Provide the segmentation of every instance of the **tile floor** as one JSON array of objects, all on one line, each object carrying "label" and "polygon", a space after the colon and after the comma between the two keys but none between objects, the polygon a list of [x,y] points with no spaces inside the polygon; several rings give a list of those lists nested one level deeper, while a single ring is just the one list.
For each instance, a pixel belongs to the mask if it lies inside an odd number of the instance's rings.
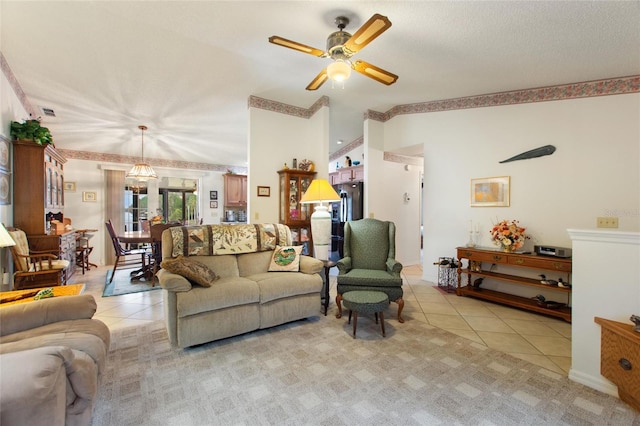
[{"label": "tile floor", "polygon": [[[503,351],[556,372],[567,375],[571,365],[571,325],[565,321],[470,298],[462,297],[440,291],[435,284],[422,280],[421,266],[408,266],[403,269],[405,307],[402,315],[406,321],[422,321],[495,349]],[[97,317],[113,329],[164,319],[162,291],[155,291],[103,298],[102,294],[106,273],[110,267],[103,266],[89,271],[84,275],[78,272],[72,278],[71,283],[86,283],[85,293],[94,295],[98,303]],[[397,305],[391,303],[391,313],[385,315],[388,321],[394,321]],[[335,308],[335,279],[331,291],[331,306]],[[337,272],[334,267],[330,273],[334,276]]]}]

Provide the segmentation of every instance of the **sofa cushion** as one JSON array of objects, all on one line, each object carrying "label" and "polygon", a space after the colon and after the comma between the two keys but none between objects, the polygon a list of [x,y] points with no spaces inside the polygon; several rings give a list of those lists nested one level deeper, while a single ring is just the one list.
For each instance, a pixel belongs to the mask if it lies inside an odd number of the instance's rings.
[{"label": "sofa cushion", "polygon": [[163,260],[160,266],[169,272],[183,276],[191,281],[204,287],[209,287],[219,278],[215,272],[211,270],[208,266],[197,260],[179,256],[174,259],[167,259]]},{"label": "sofa cushion", "polygon": [[322,277],[318,274],[291,273],[289,272],[266,272],[248,277],[258,283],[260,294],[260,303],[262,304],[270,302],[274,300],[305,294],[318,293],[321,291],[323,283]]},{"label": "sofa cushion", "polygon": [[68,296],[41,300],[27,303],[23,303],[4,307],[0,310],[0,336],[3,336],[16,333],[24,330],[28,330],[48,324],[67,320],[86,319],[92,318],[97,308],[97,305],[92,295],[86,294],[87,295]]},{"label": "sofa cushion", "polygon": [[299,272],[300,258],[303,246],[277,246],[273,252],[271,262],[268,271],[273,272],[283,271],[284,272]]},{"label": "sofa cushion", "polygon": [[[177,299],[177,317],[184,317],[201,313],[245,304],[258,303],[260,299],[260,292],[257,283],[251,279],[240,277],[223,277],[216,281],[212,286],[207,288],[201,287],[193,287],[192,291],[176,293]],[[210,326],[215,327],[215,323]]]},{"label": "sofa cushion", "polygon": [[71,320],[54,323],[4,336],[0,340],[0,354],[27,350],[45,346],[64,346],[88,354],[98,366],[98,370],[102,372],[106,364],[106,359],[110,341],[110,335],[108,327],[101,321],[94,319],[86,319],[82,320]]},{"label": "sofa cushion", "polygon": [[237,263],[240,276],[247,277],[255,274],[267,272],[273,255],[273,251],[265,251],[261,252],[251,253],[237,255]]}]

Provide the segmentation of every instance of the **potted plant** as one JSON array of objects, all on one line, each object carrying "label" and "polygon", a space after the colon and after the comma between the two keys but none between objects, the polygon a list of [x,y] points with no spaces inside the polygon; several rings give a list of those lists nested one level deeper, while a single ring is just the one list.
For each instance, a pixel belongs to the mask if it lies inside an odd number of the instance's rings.
[{"label": "potted plant", "polygon": [[37,144],[43,146],[49,144],[53,145],[53,138],[48,128],[41,126],[39,120],[26,120],[22,123],[11,121],[10,135],[16,140],[21,140],[23,139],[32,140]]}]

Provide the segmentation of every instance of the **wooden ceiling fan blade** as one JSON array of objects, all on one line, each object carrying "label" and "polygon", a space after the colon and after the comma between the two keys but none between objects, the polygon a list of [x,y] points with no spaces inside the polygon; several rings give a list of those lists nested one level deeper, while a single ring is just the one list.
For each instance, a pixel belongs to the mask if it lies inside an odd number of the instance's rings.
[{"label": "wooden ceiling fan blade", "polygon": [[320,57],[326,56],[326,52],[323,51],[316,48],[312,47],[293,41],[277,36],[269,36],[269,42],[278,45],[285,47],[315,56]]},{"label": "wooden ceiling fan blade", "polygon": [[353,54],[357,52],[363,48],[385,31],[390,28],[392,24],[387,17],[379,14],[374,14],[370,19],[353,34],[345,44],[344,47]]},{"label": "wooden ceiling fan blade", "polygon": [[390,85],[396,82],[398,78],[398,76],[392,73],[368,63],[364,61],[359,60],[352,63],[352,68],[356,71],[366,76],[386,85]]},{"label": "wooden ceiling fan blade", "polygon": [[327,70],[325,67],[312,81],[305,89],[311,91],[316,90],[328,79]]}]

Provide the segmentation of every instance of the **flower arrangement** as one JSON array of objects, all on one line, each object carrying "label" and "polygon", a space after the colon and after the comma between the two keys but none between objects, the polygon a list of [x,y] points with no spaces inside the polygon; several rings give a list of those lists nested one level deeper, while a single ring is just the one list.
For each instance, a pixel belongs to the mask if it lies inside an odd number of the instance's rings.
[{"label": "flower arrangement", "polygon": [[502,221],[494,225],[490,232],[493,243],[501,247],[506,250],[516,250],[524,246],[525,240],[529,238],[525,233],[526,229],[518,225],[518,221],[516,220],[506,221],[508,220],[502,220]]}]

